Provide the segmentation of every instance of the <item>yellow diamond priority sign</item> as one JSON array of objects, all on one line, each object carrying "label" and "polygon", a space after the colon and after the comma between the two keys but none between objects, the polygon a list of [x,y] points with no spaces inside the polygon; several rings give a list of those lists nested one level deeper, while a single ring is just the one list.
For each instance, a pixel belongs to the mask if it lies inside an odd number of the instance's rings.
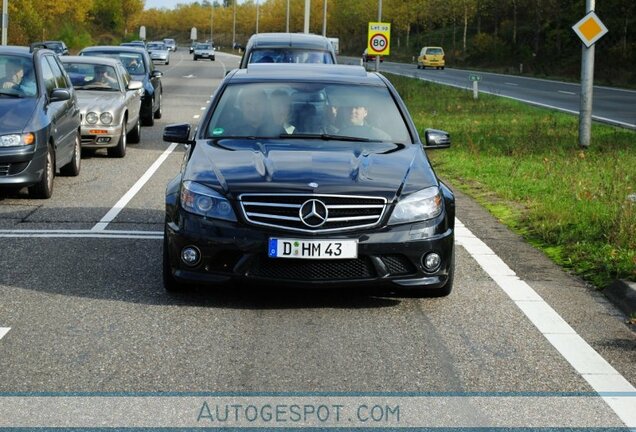
[{"label": "yellow diamond priority sign", "polygon": [[590,12],[582,19],[572,27],[575,32],[589,49],[591,46],[609,31],[596,14],[592,11]]}]

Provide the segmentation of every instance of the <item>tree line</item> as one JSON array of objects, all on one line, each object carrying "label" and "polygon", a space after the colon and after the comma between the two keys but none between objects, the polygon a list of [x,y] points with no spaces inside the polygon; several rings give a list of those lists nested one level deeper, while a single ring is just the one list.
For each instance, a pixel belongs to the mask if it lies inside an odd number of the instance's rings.
[{"label": "tree line", "polygon": [[[571,28],[585,13],[585,0],[383,0],[382,21],[392,23],[391,58],[411,61],[423,45],[439,45],[445,48],[448,65],[482,67],[501,71],[577,77],[580,63],[581,44]],[[234,5],[232,0],[220,0],[180,4],[173,9],[144,9],[144,0],[19,0],[10,2],[9,40],[11,44],[24,44],[43,39],[62,39],[73,48],[100,43],[114,43],[137,38],[139,26],[145,25],[148,39],[175,38],[182,44],[188,43],[192,26],[197,28],[199,39],[213,39],[216,45],[228,47],[235,41],[243,45],[256,30],[256,15],[260,32],[286,31],[287,0],[250,0]],[[597,45],[597,77],[608,82],[636,86],[636,2],[632,0],[604,0],[596,3],[596,11],[610,31]],[[378,0],[327,0],[327,36],[340,38],[341,53],[359,56],[366,46],[367,22],[377,21]],[[302,33],[304,26],[304,0],[289,0],[290,10],[289,31]],[[311,33],[322,34],[323,18],[323,0],[311,0]]]}]

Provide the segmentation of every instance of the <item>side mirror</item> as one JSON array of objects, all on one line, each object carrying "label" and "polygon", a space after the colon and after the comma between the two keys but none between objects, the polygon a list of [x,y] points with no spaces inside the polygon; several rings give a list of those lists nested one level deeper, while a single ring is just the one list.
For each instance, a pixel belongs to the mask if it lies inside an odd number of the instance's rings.
[{"label": "side mirror", "polygon": [[131,91],[136,90],[142,89],[143,87],[143,82],[133,80],[129,82],[127,90]]},{"label": "side mirror", "polygon": [[164,128],[163,135],[163,141],[173,143],[189,144],[193,144],[195,141],[190,139],[191,129],[191,125],[186,123],[181,124],[177,124],[169,125]]},{"label": "side mirror", "polygon": [[433,129],[426,129],[425,134],[424,149],[434,149],[449,148],[451,145],[451,139],[449,133],[441,130]]},{"label": "side mirror", "polygon": [[70,90],[57,88],[58,89],[53,89],[49,96],[49,102],[56,102],[69,100],[71,99],[71,95],[69,91]]},{"label": "side mirror", "polygon": [[158,78],[163,76],[163,73],[161,71],[155,70],[152,73],[152,77],[154,77]]}]

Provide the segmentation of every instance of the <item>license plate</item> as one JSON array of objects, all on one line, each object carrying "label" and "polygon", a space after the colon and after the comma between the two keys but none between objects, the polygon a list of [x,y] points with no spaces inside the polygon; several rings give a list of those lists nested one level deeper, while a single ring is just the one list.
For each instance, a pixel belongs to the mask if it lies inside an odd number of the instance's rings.
[{"label": "license plate", "polygon": [[310,240],[270,238],[268,254],[270,258],[288,258],[311,259],[346,259],[357,258],[357,240],[340,240],[336,239],[332,240]]}]

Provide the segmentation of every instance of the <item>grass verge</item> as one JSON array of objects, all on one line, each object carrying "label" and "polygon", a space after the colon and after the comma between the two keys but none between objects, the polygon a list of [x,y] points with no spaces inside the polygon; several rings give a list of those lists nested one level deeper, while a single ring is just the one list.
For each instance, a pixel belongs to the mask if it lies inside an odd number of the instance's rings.
[{"label": "grass verge", "polygon": [[438,174],[454,186],[476,199],[501,221],[516,231],[558,263],[603,289],[616,278],[636,281],[636,132],[599,124],[593,124],[591,148],[585,151],[578,149],[578,117],[529,106],[512,100],[481,94],[478,100],[473,100],[470,92],[386,73],[405,101],[422,137],[425,128],[430,127],[447,130],[454,140],[451,149],[443,151],[430,151],[429,156]]}]

